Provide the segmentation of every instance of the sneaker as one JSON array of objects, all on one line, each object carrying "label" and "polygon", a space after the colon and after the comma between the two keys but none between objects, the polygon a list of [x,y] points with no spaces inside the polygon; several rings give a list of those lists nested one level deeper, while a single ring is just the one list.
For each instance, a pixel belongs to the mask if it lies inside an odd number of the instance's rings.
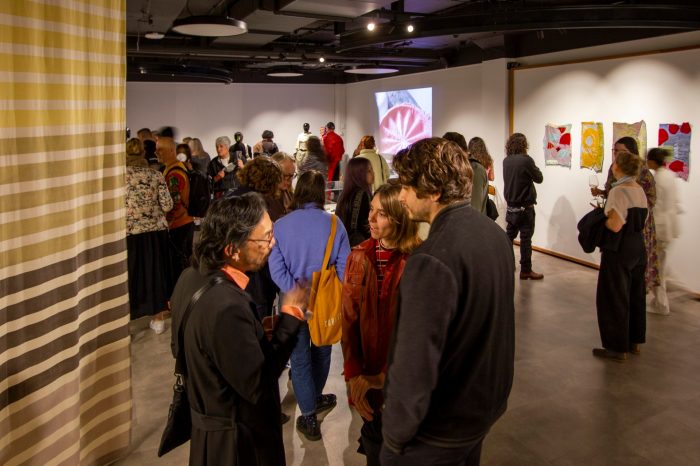
[{"label": "sneaker", "polygon": [[164,333],[165,329],[165,324],[164,320],[158,320],[152,319],[150,322],[149,326],[157,335]]},{"label": "sneaker", "polygon": [[324,394],[317,397],[316,402],[316,413],[317,415],[329,412],[331,410],[337,405],[337,399],[336,395],[332,394]]},{"label": "sneaker", "polygon": [[307,415],[306,416],[302,415],[297,418],[296,425],[297,430],[306,437],[309,441],[316,441],[322,438],[319,424],[317,418],[315,414]]}]

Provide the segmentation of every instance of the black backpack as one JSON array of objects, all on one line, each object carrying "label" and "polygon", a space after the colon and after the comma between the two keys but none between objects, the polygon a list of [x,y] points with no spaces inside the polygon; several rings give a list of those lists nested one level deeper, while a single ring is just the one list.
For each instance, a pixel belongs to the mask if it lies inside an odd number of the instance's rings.
[{"label": "black backpack", "polygon": [[186,172],[189,182],[189,202],[187,206],[188,215],[195,217],[205,217],[211,201],[211,185],[209,177],[196,170],[184,170],[179,167],[175,167]]}]

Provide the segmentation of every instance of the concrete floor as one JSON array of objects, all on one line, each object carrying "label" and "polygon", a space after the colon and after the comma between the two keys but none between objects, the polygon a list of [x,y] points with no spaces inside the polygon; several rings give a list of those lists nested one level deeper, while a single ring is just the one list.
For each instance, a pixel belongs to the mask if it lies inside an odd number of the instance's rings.
[{"label": "concrete floor", "polygon": [[[681,291],[671,293],[672,316],[647,315],[647,344],[642,346],[642,353],[621,364],[593,358],[590,349],[599,344],[594,301],[597,271],[534,252],[534,269],[546,275],[542,282],[516,281],[516,354],[515,379],[508,410],[485,439],[482,457],[482,465],[700,465],[700,331],[700,301]],[[169,353],[169,331],[158,336],[148,329],[136,330],[132,343],[134,412],[131,453],[117,465],[187,465],[188,445],[181,447],[162,458],[157,458],[156,452],[171,397],[173,360]],[[310,442],[297,434],[292,420],[283,428],[288,465],[364,465],[364,457],[356,453],[361,418],[348,408],[342,376],[342,353],[336,344],[329,380],[325,392],[337,393],[339,404],[322,423],[323,441]],[[288,392],[286,372],[279,380],[284,412],[298,415],[293,394]]]}]

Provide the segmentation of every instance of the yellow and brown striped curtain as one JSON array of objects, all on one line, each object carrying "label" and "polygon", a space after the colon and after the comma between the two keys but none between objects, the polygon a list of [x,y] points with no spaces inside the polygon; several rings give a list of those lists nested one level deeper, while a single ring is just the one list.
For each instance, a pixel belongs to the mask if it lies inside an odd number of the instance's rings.
[{"label": "yellow and brown striped curtain", "polygon": [[132,411],[129,346],[124,194],[125,58],[125,0],[0,0],[0,465],[78,465],[105,464],[124,454],[129,444]]}]

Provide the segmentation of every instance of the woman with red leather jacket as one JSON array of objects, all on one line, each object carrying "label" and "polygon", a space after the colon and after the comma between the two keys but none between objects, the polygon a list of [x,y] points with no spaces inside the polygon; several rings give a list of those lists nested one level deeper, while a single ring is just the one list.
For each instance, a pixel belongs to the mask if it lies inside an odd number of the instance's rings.
[{"label": "woman with red leather jacket", "polygon": [[344,375],[348,385],[349,401],[364,419],[358,451],[367,455],[367,465],[378,465],[380,448],[382,443],[381,422],[382,391],[387,364],[389,345],[398,299],[398,286],[408,255],[419,243],[417,224],[411,221],[398,199],[401,188],[399,184],[383,184],[375,193],[370,206],[369,221],[371,237],[352,249],[346,264],[342,295],[343,321],[342,345],[344,360]]}]

